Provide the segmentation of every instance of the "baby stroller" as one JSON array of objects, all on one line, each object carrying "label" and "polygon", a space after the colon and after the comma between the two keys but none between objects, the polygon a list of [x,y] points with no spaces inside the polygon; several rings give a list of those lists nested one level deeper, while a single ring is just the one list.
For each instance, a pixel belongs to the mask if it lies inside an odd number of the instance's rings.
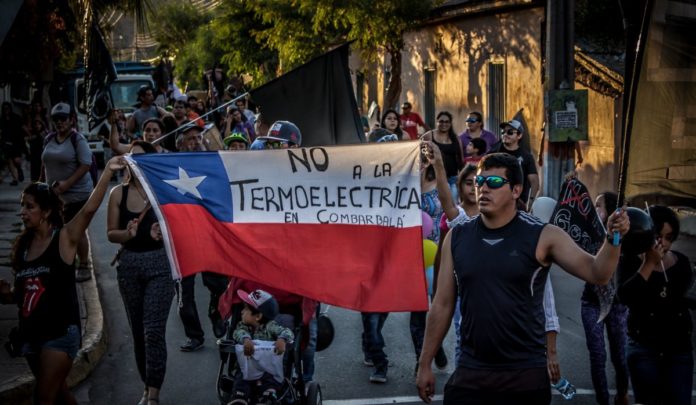
[{"label": "baby stroller", "polygon": [[[294,343],[287,346],[283,362],[284,380],[280,389],[276,392],[277,404],[321,405],[322,401],[321,389],[318,383],[314,381],[305,384],[302,375],[302,352],[305,345],[307,331],[306,324],[303,320],[303,305],[301,300],[293,299],[285,300],[282,293],[275,297],[279,303],[281,316],[276,321],[292,330],[295,336]],[[225,336],[217,341],[221,360],[217,380],[217,392],[221,405],[227,405],[231,400],[235,391],[234,386],[235,379],[240,372],[235,351],[235,342],[232,337],[234,329],[241,318],[241,312],[243,305],[235,299],[236,295],[232,293],[241,288],[250,290],[260,288],[267,290],[277,291],[257,284],[237,279],[233,279],[230,283],[226,292],[220,299],[220,307],[221,313],[225,319],[227,330]],[[250,404],[254,404],[261,397],[258,391],[250,399]]]}]

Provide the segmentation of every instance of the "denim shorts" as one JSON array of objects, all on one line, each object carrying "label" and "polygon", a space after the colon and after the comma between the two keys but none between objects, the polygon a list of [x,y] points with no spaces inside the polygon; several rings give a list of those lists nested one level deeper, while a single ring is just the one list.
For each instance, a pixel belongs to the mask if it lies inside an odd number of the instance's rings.
[{"label": "denim shorts", "polygon": [[55,339],[47,341],[42,344],[34,344],[26,343],[22,349],[22,353],[25,355],[39,354],[42,349],[49,349],[66,353],[71,359],[75,358],[80,347],[81,343],[81,339],[80,328],[76,325],[70,325],[67,329],[66,334]]}]

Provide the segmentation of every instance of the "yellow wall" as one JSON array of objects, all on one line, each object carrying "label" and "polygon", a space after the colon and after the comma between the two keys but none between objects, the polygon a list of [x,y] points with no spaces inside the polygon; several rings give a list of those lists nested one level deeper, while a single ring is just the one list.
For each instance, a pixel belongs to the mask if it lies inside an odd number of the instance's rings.
[{"label": "yellow wall", "polygon": [[[486,123],[488,99],[487,88],[489,63],[505,63],[505,116],[510,120],[521,107],[528,126],[530,146],[536,159],[540,146],[543,117],[542,57],[541,40],[543,25],[544,9],[539,7],[506,13],[482,15],[430,25],[408,32],[404,36],[405,47],[403,53],[401,102],[408,100],[414,105],[414,111],[424,115],[424,69],[433,67],[436,72],[435,111],[448,110],[453,116],[453,129],[459,134],[466,129],[464,121],[470,111],[482,112]],[[614,99],[589,89],[589,141],[581,143],[585,161],[579,172],[580,178],[593,194],[606,189],[615,189],[614,160]],[[384,70],[389,64],[389,57],[382,55],[374,66],[363,66],[358,56],[351,58],[352,71],[363,70],[376,86],[377,103],[383,107],[384,85]],[[372,100],[368,98],[365,90],[366,108]],[[486,128],[497,134],[498,128]],[[575,88],[584,88],[577,83]]]}]

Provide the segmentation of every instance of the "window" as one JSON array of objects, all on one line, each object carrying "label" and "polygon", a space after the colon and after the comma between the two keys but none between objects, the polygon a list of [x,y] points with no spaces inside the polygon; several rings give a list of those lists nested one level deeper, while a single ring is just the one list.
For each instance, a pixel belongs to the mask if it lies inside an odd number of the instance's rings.
[{"label": "window", "polygon": [[436,72],[435,68],[430,67],[424,69],[424,116],[424,120],[431,128],[435,128],[435,106],[436,102],[435,98],[436,80]]},{"label": "window", "polygon": [[498,132],[497,129],[501,123],[506,121],[505,106],[505,84],[504,69],[505,65],[502,63],[490,63],[488,71],[488,101],[486,115],[487,122],[485,126],[495,134]]}]

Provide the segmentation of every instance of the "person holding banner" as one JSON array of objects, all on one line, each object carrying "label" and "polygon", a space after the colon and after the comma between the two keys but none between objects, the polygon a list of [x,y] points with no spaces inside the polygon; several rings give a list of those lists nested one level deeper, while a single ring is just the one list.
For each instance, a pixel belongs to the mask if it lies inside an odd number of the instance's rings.
[{"label": "person holding banner", "polygon": [[[117,279],[131,330],[137,368],[145,388],[139,405],[148,405],[157,402],[164,378],[166,367],[167,351],[165,338],[166,324],[175,290],[168,259],[164,247],[158,221],[142,186],[136,176],[130,175],[124,183],[113,188],[109,197],[107,217],[107,235],[110,242],[122,244],[117,256]],[[152,144],[142,141],[135,141],[130,147],[130,154],[148,153],[158,153]]]},{"label": "person holding banner", "polygon": [[10,291],[8,282],[0,279],[0,302],[13,301],[17,304],[19,323],[13,344],[16,355],[24,355],[36,380],[33,397],[34,403],[41,404],[65,403],[76,404],[76,400],[67,387],[66,380],[81,344],[80,315],[75,279],[75,262],[79,243],[102,201],[114,173],[124,168],[126,163],[119,156],[108,162],[94,190],[84,204],[68,222],[64,224],[62,213],[63,203],[55,189],[44,183],[32,183],[22,192],[20,217],[25,227],[12,246],[11,263],[14,274],[14,291]]},{"label": "person holding banner", "polygon": [[[523,189],[523,174],[517,159],[505,153],[494,153],[485,157],[479,164],[476,181],[479,216],[454,228],[444,239],[437,289],[427,320],[425,341],[419,364],[417,383],[420,398],[427,403],[431,403],[435,384],[431,363],[449,328],[457,298],[461,300],[461,357],[457,368],[445,387],[443,404],[462,404],[495,401],[499,403],[550,403],[551,397],[544,334],[543,290],[551,263],[556,263],[571,275],[596,284],[606,284],[617,267],[621,248],[606,241],[596,256],[586,253],[560,228],[547,224],[516,208]],[[612,213],[608,221],[608,232],[626,235],[630,226],[625,211]]]},{"label": "person holding banner", "polygon": [[647,252],[639,256],[631,255],[624,256],[619,270],[619,297],[629,308],[628,325],[627,362],[636,402],[648,405],[661,404],[691,405],[694,365],[692,349],[692,323],[686,298],[686,294],[693,281],[693,271],[688,258],[684,254],[670,249],[680,234],[680,222],[674,211],[665,206],[650,206],[649,211],[656,234],[655,243]]}]

